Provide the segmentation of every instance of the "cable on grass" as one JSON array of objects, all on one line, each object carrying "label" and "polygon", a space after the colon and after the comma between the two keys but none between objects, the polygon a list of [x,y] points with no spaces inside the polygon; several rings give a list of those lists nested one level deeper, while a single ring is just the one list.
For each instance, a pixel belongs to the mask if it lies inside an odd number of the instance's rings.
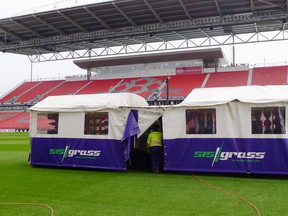
[{"label": "cable on grass", "polygon": [[236,198],[244,202],[250,206],[256,211],[257,215],[258,216],[260,216],[260,212],[256,206],[247,200],[239,196],[226,191],[207,182],[199,177],[195,175],[192,175],[193,177],[197,179],[204,184],[208,186],[225,194]]},{"label": "cable on grass", "polygon": [[0,205],[24,205],[37,206],[44,207],[50,209],[51,215],[52,216],[54,216],[54,209],[50,206],[45,204],[35,203],[29,203],[13,202],[0,202]]}]

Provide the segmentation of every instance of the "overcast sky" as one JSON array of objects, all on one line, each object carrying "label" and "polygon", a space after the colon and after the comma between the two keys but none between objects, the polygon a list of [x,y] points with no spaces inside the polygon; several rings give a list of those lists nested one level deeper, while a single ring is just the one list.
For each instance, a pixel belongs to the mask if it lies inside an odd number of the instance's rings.
[{"label": "overcast sky", "polygon": [[[66,75],[81,74],[86,74],[85,70],[79,68],[73,64],[72,60],[66,60],[47,62],[33,63],[31,68],[31,63],[27,56],[4,53],[0,53],[0,63],[1,67],[0,72],[0,97],[23,82],[23,81],[31,79],[31,73],[33,79],[44,78],[49,78],[56,77],[54,78],[65,77]],[[236,63],[261,64],[288,62],[288,57],[287,53],[288,47],[288,41],[284,41],[280,42],[266,42],[251,44],[235,45]],[[6,0],[1,4],[0,11],[0,19],[3,18],[36,12],[40,12],[44,10],[50,10],[67,6],[76,5],[87,3],[93,3],[93,0],[25,0]],[[232,50],[231,46],[224,46],[223,50],[228,60],[232,61]],[[94,2],[104,1],[106,0],[94,0]]]}]

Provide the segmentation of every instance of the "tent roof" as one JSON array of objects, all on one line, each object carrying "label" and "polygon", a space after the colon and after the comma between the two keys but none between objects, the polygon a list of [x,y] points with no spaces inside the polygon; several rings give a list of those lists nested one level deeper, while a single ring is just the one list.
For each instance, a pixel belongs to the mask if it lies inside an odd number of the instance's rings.
[{"label": "tent roof", "polygon": [[265,103],[284,102],[288,102],[288,85],[277,85],[273,86],[271,85],[269,86],[248,86],[232,87],[210,88],[200,88],[192,90],[192,91],[179,106],[207,106],[223,104],[234,101],[239,101],[247,103]]},{"label": "tent roof", "polygon": [[36,111],[57,112],[70,112],[91,111],[101,110],[105,109],[123,107],[132,107],[147,106],[148,104],[144,98],[135,94],[131,93],[104,93],[102,94],[96,94],[76,95],[54,96],[50,96],[46,98],[30,108],[30,110]]}]

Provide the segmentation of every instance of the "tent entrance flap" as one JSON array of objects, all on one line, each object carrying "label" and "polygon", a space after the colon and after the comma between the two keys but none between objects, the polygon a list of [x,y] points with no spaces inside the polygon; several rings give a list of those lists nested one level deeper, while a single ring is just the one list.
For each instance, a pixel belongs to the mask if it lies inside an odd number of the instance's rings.
[{"label": "tent entrance flap", "polygon": [[140,133],[138,134],[138,138],[139,137],[145,133],[145,131],[151,127],[159,118],[161,118],[164,112],[164,109],[160,108],[153,108],[155,109],[147,108],[143,108],[138,110],[139,114],[139,120],[138,124],[140,128]]},{"label": "tent entrance flap", "polygon": [[130,151],[131,145],[133,145],[135,143],[137,136],[138,133],[140,133],[140,129],[138,125],[138,111],[136,110],[131,110],[129,113],[126,124],[122,139],[121,141],[122,145],[125,162],[129,160],[130,158]]}]

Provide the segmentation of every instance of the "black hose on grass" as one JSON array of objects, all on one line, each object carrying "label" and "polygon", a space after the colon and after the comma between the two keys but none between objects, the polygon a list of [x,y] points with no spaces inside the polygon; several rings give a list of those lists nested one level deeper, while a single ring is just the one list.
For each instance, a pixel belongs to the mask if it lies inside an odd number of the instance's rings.
[{"label": "black hose on grass", "polygon": [[50,209],[51,215],[52,216],[54,216],[54,209],[50,206],[45,204],[33,203],[29,203],[13,202],[6,202],[8,203],[4,202],[0,202],[0,205],[24,205],[37,206],[44,207]]}]

